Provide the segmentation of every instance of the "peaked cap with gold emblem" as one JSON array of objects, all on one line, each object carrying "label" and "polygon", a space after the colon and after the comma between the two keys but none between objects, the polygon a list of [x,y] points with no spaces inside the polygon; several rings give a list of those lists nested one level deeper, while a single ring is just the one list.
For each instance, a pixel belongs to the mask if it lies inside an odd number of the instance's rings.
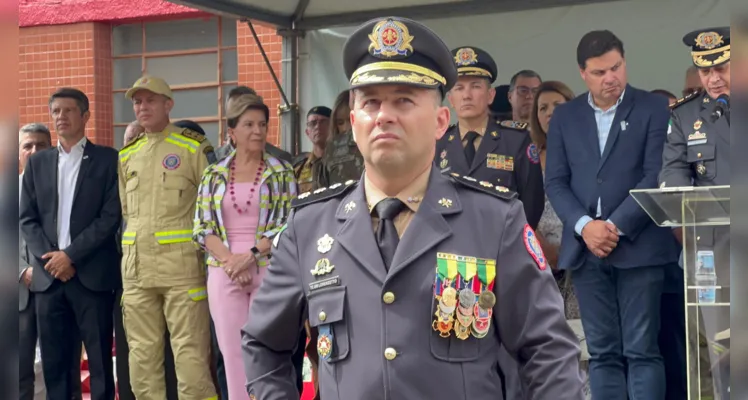
[{"label": "peaked cap with gold emblem", "polygon": [[452,50],[453,61],[456,65],[458,76],[472,76],[483,77],[487,79],[492,83],[496,80],[497,74],[497,66],[493,58],[485,51],[477,47],[463,46]]},{"label": "peaked cap with gold emblem", "polygon": [[350,89],[379,84],[399,84],[438,89],[445,93],[454,85],[457,75],[456,69],[450,51],[443,41],[431,30],[422,24],[409,19],[397,17],[385,17],[371,20],[358,27],[346,42],[343,49],[343,60],[345,73],[350,82]]},{"label": "peaked cap with gold emblem", "polygon": [[730,27],[719,27],[697,30],[686,34],[683,38],[683,43],[691,48],[691,55],[695,66],[701,68],[711,68],[725,63],[730,61],[731,46],[730,45]]}]

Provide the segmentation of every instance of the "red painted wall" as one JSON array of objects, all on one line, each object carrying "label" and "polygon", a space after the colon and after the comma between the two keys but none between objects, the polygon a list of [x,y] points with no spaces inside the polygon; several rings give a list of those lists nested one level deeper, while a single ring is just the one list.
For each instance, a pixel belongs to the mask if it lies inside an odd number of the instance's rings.
[{"label": "red painted wall", "polygon": [[166,1],[158,0],[19,0],[19,27],[46,25],[55,25],[85,22],[125,22],[129,20],[137,20],[170,17],[193,17],[207,15],[206,13]]},{"label": "red painted wall", "polygon": [[[209,14],[161,0],[19,0],[19,121],[21,125],[33,122],[45,123],[52,128],[47,106],[48,96],[61,86],[77,87],[87,94],[91,102],[92,118],[88,125],[87,136],[100,144],[110,145],[114,144],[113,133],[111,33],[112,25],[148,20],[194,18]],[[252,87],[263,97],[271,110],[268,142],[285,147],[288,143],[279,143],[279,128],[277,110],[280,99],[279,93],[246,24],[239,22],[237,28],[237,44],[239,83]],[[255,24],[255,29],[276,73],[281,81],[281,39],[271,27]]]}]

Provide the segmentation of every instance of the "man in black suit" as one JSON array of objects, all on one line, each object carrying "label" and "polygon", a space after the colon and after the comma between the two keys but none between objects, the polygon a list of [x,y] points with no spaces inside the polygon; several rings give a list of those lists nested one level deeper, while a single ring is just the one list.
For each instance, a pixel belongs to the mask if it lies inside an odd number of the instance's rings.
[{"label": "man in black suit", "polygon": [[[33,269],[29,264],[28,252],[24,241],[20,239],[19,256],[19,373],[19,400],[33,400],[36,395],[47,396],[43,381],[40,366],[37,366],[37,332],[36,309],[33,294],[29,290],[33,274]],[[23,126],[19,131],[19,164],[21,171],[19,178],[19,194],[20,196],[24,169],[29,157],[37,152],[51,147],[51,135],[47,127],[42,124],[34,123]],[[75,358],[70,367],[70,378],[74,394],[72,399],[81,399],[80,378],[80,360]],[[76,340],[76,349],[78,355],[81,351],[80,340]]]},{"label": "man in black suit", "polygon": [[90,117],[88,97],[77,89],[61,88],[50,97],[49,106],[59,140],[58,146],[35,154],[28,160],[23,178],[20,209],[20,221],[23,238],[26,242],[33,273],[30,289],[35,295],[44,376],[48,400],[68,400],[73,395],[67,372],[72,359],[81,356],[74,351],[75,331],[79,331],[87,353],[91,378],[91,400],[113,400],[115,395],[111,350],[112,346],[114,290],[121,284],[116,236],[121,220],[117,175],[118,154],[114,149],[95,145],[85,138],[85,125]]}]

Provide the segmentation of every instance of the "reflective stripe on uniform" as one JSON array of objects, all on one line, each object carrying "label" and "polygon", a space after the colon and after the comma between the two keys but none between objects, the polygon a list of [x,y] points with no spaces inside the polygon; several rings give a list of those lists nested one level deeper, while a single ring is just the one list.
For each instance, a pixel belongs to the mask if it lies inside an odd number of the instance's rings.
[{"label": "reflective stripe on uniform", "polygon": [[122,244],[125,245],[131,245],[135,243],[136,236],[136,232],[129,231],[127,231],[123,233],[122,240]]},{"label": "reflective stripe on uniform", "polygon": [[212,396],[214,397],[209,397],[203,400],[218,400],[218,396]]},{"label": "reflective stripe on uniform", "polygon": [[119,157],[121,162],[125,162],[130,156],[138,151],[145,145],[147,141],[147,137],[140,140],[133,145],[124,149],[119,152]]},{"label": "reflective stripe on uniform", "polygon": [[187,138],[183,136],[171,133],[164,141],[173,144],[186,149],[194,154],[199,149],[200,143],[194,140]]},{"label": "reflective stripe on uniform", "polygon": [[159,244],[170,244],[177,243],[190,242],[192,239],[193,230],[176,230],[174,231],[170,231],[156,232],[155,236]]},{"label": "reflective stripe on uniform", "polygon": [[200,288],[190,289],[188,292],[190,298],[194,301],[198,301],[203,300],[207,298],[207,288],[205,287],[198,287]]}]

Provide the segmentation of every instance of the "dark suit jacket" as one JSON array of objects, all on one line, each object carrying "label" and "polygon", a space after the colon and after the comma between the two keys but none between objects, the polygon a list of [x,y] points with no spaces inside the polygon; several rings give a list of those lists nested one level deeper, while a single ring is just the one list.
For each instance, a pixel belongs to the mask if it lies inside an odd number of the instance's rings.
[{"label": "dark suit jacket", "polygon": [[[20,225],[19,227],[19,311],[23,311],[27,308],[30,294],[28,288],[21,278],[24,270],[29,267],[28,252],[20,230]],[[21,186],[23,175],[19,175],[19,197],[22,190]]]},{"label": "dark suit jacket", "polygon": [[[76,184],[70,224],[71,243],[64,251],[72,261],[78,278],[85,287],[94,291],[114,290],[121,285],[118,246],[115,236],[121,222],[121,208],[119,199],[117,174],[118,154],[113,148],[94,145],[90,140],[85,147]],[[24,174],[20,210],[21,229],[28,248],[31,265],[35,267],[31,287],[32,292],[44,292],[55,280],[44,268],[46,261],[41,259],[42,254],[59,250],[57,230],[58,202],[57,178],[58,166],[58,148],[52,148],[35,154],[29,158]]]},{"label": "dark suit jacket", "polygon": [[563,269],[573,269],[581,266],[585,258],[590,254],[582,238],[573,231],[578,220],[585,215],[596,218],[598,197],[601,201],[601,219],[613,222],[624,234],[607,260],[619,268],[659,265],[678,261],[679,251],[670,229],[657,227],[646,213],[629,194],[630,189],[656,188],[658,175],[662,164],[662,152],[668,125],[669,113],[666,98],[627,86],[623,100],[618,106],[603,153],[600,155],[598,133],[594,111],[588,102],[588,93],[584,93],[573,100],[558,107],[554,112],[548,134],[546,169],[546,194],[564,226],[558,266]]}]

